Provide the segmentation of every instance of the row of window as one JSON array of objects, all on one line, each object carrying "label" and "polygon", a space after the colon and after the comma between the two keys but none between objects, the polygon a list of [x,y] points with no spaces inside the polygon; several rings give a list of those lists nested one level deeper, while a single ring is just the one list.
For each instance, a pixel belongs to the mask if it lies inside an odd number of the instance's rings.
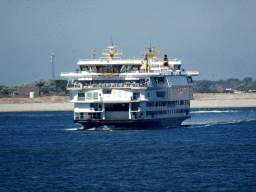
[{"label": "row of window", "polygon": [[186,115],[188,115],[190,110],[188,109],[175,109],[171,110],[167,110],[151,111],[146,111],[146,116],[152,116],[152,117],[156,115],[162,115],[169,114],[173,114],[186,113]]},{"label": "row of window", "polygon": [[[87,92],[87,94],[86,95],[88,100],[95,99],[93,100],[98,100],[98,96],[100,96],[102,95],[97,93],[99,92]],[[84,101],[85,99],[85,93],[78,93],[78,101]]]},{"label": "row of window", "polygon": [[79,115],[77,116],[76,116],[76,120],[80,120],[78,119],[82,120],[95,119],[101,119],[101,113],[81,113],[76,115]]},{"label": "row of window", "polygon": [[[183,100],[179,101],[167,101],[159,102],[147,102],[146,105],[148,107],[166,107],[164,106],[172,107],[176,105],[189,105],[190,103],[190,101],[188,100]],[[86,98],[89,100],[98,100],[98,96],[99,98],[101,95],[101,93],[95,92],[87,92],[86,94]],[[131,100],[136,100],[140,98],[140,92],[133,92],[133,97],[132,95]],[[78,101],[84,101],[85,99],[85,93],[78,93]],[[111,94],[112,89],[103,89],[103,94]],[[156,92],[157,97],[163,97],[165,96],[165,92]],[[148,95],[149,97],[149,92]]]},{"label": "row of window", "polygon": [[[86,97],[88,100],[95,99],[93,100],[98,100],[98,96],[101,96],[101,93],[95,92],[88,92],[86,93]],[[138,92],[133,92],[133,96],[131,96],[131,100],[135,100],[139,99],[140,95],[140,93]],[[85,93],[78,93],[78,101],[84,101],[85,99]],[[112,89],[103,89],[103,94],[111,94]]]},{"label": "row of window", "polygon": [[139,71],[141,67],[142,66],[137,64],[135,65],[85,65],[81,66],[81,70],[84,71],[99,73],[123,73],[128,72]]},{"label": "row of window", "polygon": [[146,105],[148,107],[166,107],[164,106],[169,107],[173,107],[177,105],[188,105],[190,104],[190,100],[183,100],[179,101],[165,101],[151,102],[147,102]]}]

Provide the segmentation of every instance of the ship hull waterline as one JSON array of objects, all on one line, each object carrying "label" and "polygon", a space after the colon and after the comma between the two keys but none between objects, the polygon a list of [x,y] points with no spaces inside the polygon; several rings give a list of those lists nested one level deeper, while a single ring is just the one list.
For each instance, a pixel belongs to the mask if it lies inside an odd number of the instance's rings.
[{"label": "ship hull waterline", "polygon": [[191,116],[184,116],[182,117],[175,117],[156,119],[140,119],[132,120],[134,119],[124,120],[101,120],[103,119],[95,120],[74,120],[74,123],[77,123],[83,126],[83,129],[88,129],[102,126],[106,125],[118,127],[129,127],[140,128],[144,129],[162,127],[160,128],[171,127],[180,127],[182,122],[186,120],[187,119],[191,118]]}]

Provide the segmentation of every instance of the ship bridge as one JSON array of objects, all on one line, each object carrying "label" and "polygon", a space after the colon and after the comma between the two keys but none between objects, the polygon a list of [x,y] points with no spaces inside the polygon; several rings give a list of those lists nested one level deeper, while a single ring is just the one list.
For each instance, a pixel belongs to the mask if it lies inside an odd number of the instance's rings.
[{"label": "ship bridge", "polygon": [[112,44],[111,46],[107,46],[108,49],[103,50],[102,54],[107,57],[101,57],[97,59],[80,59],[77,64],[79,65],[80,71],[65,73],[61,73],[61,76],[66,77],[77,79],[77,80],[87,78],[94,78],[108,76],[109,78],[122,77],[123,80],[126,77],[135,78],[156,75],[178,75],[193,76],[200,74],[196,71],[191,72],[181,69],[181,60],[177,59],[168,60],[167,55],[164,55],[163,59],[156,58],[160,53],[160,49],[155,50],[155,48],[150,46],[145,48],[147,50],[141,53],[145,57],[142,59],[132,58],[134,59],[122,59],[119,57],[115,57],[123,54],[121,49],[115,49],[119,46],[115,46]]}]

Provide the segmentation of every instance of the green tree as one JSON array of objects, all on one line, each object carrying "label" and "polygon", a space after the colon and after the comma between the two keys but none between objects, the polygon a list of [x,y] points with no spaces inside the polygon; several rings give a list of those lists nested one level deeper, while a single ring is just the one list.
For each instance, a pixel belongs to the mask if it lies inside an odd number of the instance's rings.
[{"label": "green tree", "polygon": [[243,79],[243,83],[244,81],[247,85],[248,84],[252,83],[252,77],[247,77]]},{"label": "green tree", "polygon": [[41,92],[45,94],[48,94],[49,92],[50,91],[51,91],[48,87],[44,87],[40,89],[40,93]]},{"label": "green tree", "polygon": [[11,90],[7,87],[3,87],[5,88],[1,89],[0,94],[6,94],[6,95],[11,93]]},{"label": "green tree", "polygon": [[58,93],[61,92],[69,93],[68,92],[67,88],[66,90],[67,84],[67,82],[69,81],[65,80],[55,80],[54,82],[56,89]]},{"label": "green tree", "polygon": [[44,86],[44,82],[42,81],[38,81],[40,82],[35,83],[35,86],[39,87],[39,89]]},{"label": "green tree", "polygon": [[197,91],[197,92],[202,93],[210,93],[211,91],[208,85],[208,81],[205,81],[200,87]]}]

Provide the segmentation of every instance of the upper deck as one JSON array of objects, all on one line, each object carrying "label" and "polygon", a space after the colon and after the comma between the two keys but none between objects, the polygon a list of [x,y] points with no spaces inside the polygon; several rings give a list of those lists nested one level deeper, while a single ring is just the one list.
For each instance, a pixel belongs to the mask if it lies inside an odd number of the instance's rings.
[{"label": "upper deck", "polygon": [[[117,57],[110,61],[108,57],[101,57],[98,59],[80,59],[77,63],[77,65],[81,66],[84,65],[105,65],[103,64],[110,65],[115,65],[124,64],[128,65],[131,64],[135,64],[142,65],[143,63],[143,59],[136,58],[130,59],[121,59],[121,57]],[[159,67],[163,65],[163,59],[160,59],[155,57],[151,60],[150,61],[151,65],[158,65]],[[168,60],[169,64],[172,65],[182,65],[181,60],[177,59],[171,59],[173,60]]]},{"label": "upper deck", "polygon": [[114,76],[137,77],[147,76],[164,75],[187,75],[185,76],[199,75],[199,73],[195,71],[191,72],[186,71],[183,69],[181,69],[181,64],[182,66],[181,60],[177,59],[168,60],[165,54],[163,60],[155,57],[160,54],[159,50],[155,54],[152,47],[146,48],[150,50],[144,53],[144,58],[142,59],[135,58],[131,59],[122,59],[119,57],[113,57],[116,55],[121,55],[123,51],[119,51],[114,48],[118,46],[108,46],[108,50],[101,53],[108,56],[106,57],[101,57],[98,59],[80,59],[77,64],[81,67],[79,72],[63,73],[62,72],[60,76],[72,78],[88,78],[98,76]]}]

